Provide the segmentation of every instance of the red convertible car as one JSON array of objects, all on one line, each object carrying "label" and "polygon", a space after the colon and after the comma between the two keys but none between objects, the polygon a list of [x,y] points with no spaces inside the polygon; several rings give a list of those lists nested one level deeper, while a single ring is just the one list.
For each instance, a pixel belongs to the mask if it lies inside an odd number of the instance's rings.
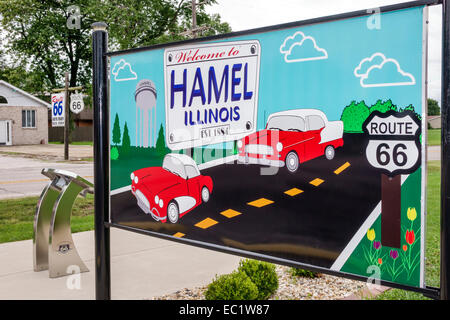
[{"label": "red convertible car", "polygon": [[296,172],[299,167],[299,164],[324,155],[329,160],[333,159],[335,155],[335,149],[343,146],[343,121],[328,121],[326,116],[322,111],[314,109],[294,109],[275,113],[270,115],[265,129],[254,133],[238,141],[238,147],[239,151],[238,162],[248,164],[260,164],[278,167],[285,166],[291,172]]},{"label": "red convertible car", "polygon": [[208,201],[213,188],[213,183],[211,177],[201,175],[195,161],[187,155],[179,154],[167,154],[163,161],[162,167],[152,167],[140,169],[133,172],[130,177],[132,181],[131,190],[137,201],[138,206],[147,214],[150,214],[156,221],[176,223],[179,218],[202,203]]}]

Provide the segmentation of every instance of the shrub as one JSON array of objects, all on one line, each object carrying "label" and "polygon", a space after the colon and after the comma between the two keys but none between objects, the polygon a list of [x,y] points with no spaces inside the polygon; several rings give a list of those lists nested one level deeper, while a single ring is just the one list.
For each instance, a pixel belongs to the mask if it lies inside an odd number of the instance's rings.
[{"label": "shrub", "polygon": [[317,272],[310,271],[299,268],[290,268],[292,276],[299,277],[312,278],[316,278],[320,276],[321,275]]},{"label": "shrub", "polygon": [[258,288],[250,279],[245,273],[235,271],[235,272],[217,277],[213,282],[209,284],[205,293],[205,300],[253,300],[257,299],[258,295]]},{"label": "shrub", "polygon": [[117,147],[112,147],[110,154],[112,160],[117,160],[119,157],[119,153]]},{"label": "shrub", "polygon": [[266,299],[276,291],[278,287],[278,278],[275,269],[275,265],[270,263],[253,260],[245,259],[247,260],[241,260],[238,270],[239,271],[246,274],[257,287],[259,292],[258,299]]}]

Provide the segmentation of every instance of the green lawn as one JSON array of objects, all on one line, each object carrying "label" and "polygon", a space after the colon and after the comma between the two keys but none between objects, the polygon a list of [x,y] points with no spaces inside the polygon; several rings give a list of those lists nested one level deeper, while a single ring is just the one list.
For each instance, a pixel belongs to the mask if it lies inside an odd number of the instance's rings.
[{"label": "green lawn", "polygon": [[429,129],[428,132],[428,145],[432,146],[441,144],[441,129]]},{"label": "green lawn", "polygon": [[[439,281],[440,272],[439,268],[440,264],[440,161],[429,161],[428,166],[427,204],[427,220],[425,252],[426,259],[425,274],[426,284],[429,286],[439,287],[440,279]],[[378,300],[418,300],[429,299],[418,293],[396,289],[391,289],[382,294],[377,297]]]},{"label": "green lawn", "polygon": [[[0,243],[30,239],[31,239],[33,234],[33,223],[38,197],[29,197],[25,198],[2,200],[0,202]],[[93,210],[94,212],[94,200],[93,195],[88,194],[86,199],[81,197],[77,198],[73,207],[71,224],[72,232],[76,232],[92,230],[94,225]]]}]

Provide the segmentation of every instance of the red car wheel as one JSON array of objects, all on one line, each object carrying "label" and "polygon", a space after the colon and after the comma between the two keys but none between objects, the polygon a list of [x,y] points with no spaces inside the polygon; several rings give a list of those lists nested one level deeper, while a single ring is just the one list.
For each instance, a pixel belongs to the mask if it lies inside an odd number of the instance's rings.
[{"label": "red car wheel", "polygon": [[167,220],[172,223],[176,223],[178,221],[179,217],[179,209],[177,204],[175,201],[171,201],[173,202],[170,202],[167,208]]},{"label": "red car wheel", "polygon": [[286,168],[287,168],[289,172],[294,173],[296,172],[299,166],[299,159],[297,154],[293,151],[292,151],[287,154],[285,161]]}]

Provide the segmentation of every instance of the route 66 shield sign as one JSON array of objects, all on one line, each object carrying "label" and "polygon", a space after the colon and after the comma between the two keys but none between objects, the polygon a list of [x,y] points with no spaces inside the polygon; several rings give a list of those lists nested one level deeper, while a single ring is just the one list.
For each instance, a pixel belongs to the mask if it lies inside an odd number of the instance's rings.
[{"label": "route 66 shield sign", "polygon": [[70,111],[76,114],[80,113],[84,108],[83,94],[72,94],[70,98]]},{"label": "route 66 shield sign", "polygon": [[421,158],[421,148],[420,144],[421,124],[414,113],[410,111],[397,112],[395,111],[389,111],[385,113],[374,111],[363,124],[363,130],[369,137],[369,141],[366,148],[366,158],[371,165],[389,176],[393,176],[399,174],[407,174],[415,171],[420,164]]}]

